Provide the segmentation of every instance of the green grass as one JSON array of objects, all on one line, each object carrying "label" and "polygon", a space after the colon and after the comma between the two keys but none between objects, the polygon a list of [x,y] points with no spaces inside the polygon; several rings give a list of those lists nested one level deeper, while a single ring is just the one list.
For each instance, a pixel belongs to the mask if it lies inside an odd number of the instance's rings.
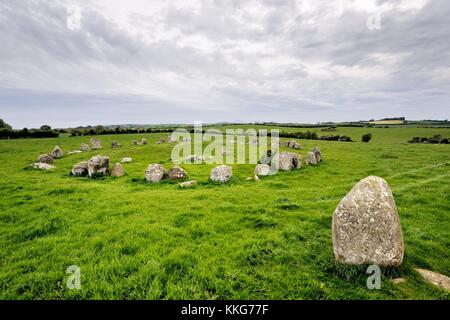
[{"label": "green grass", "polygon": [[[67,156],[56,162],[57,169],[48,173],[27,168],[40,153],[49,152],[57,144],[66,151],[79,148],[80,142],[89,142],[89,137],[65,137],[50,139],[0,141],[0,299],[449,299],[448,293],[424,282],[413,270],[422,267],[450,276],[450,183],[450,145],[412,145],[405,142],[414,136],[450,135],[450,129],[407,128],[341,128],[331,133],[352,136],[354,143],[301,140],[303,156],[317,144],[322,149],[323,161],[320,165],[264,178],[259,182],[244,180],[253,174],[254,165],[233,165],[233,180],[227,185],[218,185],[207,182],[211,165],[181,165],[189,172],[189,179],[198,179],[200,184],[191,189],[182,189],[172,183],[150,184],[143,182],[143,173],[149,163],[161,163],[167,167],[171,166],[170,156],[172,144],[153,144],[164,134],[101,136],[105,150]],[[378,175],[387,180],[395,196],[405,239],[405,258],[402,266],[395,269],[383,269],[382,290],[367,290],[365,266],[355,267],[334,263],[331,236],[332,214],[340,200],[356,182],[369,175]],[[94,180],[70,177],[68,173],[73,164],[99,153],[110,156],[112,164],[127,156],[133,157],[134,163],[124,164],[127,174],[121,178],[108,177]],[[69,290],[66,286],[66,267],[77,264],[81,270],[81,290]],[[151,144],[144,146],[131,146],[130,140],[146,137]],[[373,137],[369,144],[359,142],[362,134],[371,132]],[[404,284],[392,285],[389,279],[402,276],[407,280]],[[109,147],[111,140],[117,140],[124,146],[112,151]],[[299,128],[283,128],[287,131],[307,131]]]}]

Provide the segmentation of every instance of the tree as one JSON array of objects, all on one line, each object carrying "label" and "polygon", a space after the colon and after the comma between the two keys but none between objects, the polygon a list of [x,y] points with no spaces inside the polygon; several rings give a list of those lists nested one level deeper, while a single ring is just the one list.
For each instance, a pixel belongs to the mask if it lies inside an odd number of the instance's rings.
[{"label": "tree", "polygon": [[12,130],[12,128],[9,124],[5,123],[3,119],[0,119],[0,128],[10,130]]},{"label": "tree", "polygon": [[40,130],[47,131],[51,130],[51,126],[47,125],[42,125],[40,128]]},{"label": "tree", "polygon": [[366,133],[368,134],[364,134],[362,137],[362,142],[366,142],[366,143],[370,141],[372,138],[372,134],[370,133]]}]

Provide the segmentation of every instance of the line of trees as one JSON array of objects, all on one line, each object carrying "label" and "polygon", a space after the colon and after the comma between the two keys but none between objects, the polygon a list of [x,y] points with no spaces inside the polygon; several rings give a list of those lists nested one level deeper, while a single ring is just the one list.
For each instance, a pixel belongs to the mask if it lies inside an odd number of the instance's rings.
[{"label": "line of trees", "polygon": [[24,128],[20,130],[15,130],[8,124],[3,121],[5,120],[0,119],[0,139],[9,139],[32,138],[51,138],[58,137],[59,133],[51,129],[51,127],[47,125],[41,126],[41,129],[30,129]]}]

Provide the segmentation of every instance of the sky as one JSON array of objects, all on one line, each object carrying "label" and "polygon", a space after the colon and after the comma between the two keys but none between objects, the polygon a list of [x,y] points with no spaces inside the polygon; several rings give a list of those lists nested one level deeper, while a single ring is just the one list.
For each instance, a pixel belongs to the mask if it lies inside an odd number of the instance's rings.
[{"label": "sky", "polygon": [[207,122],[244,122],[269,121],[309,123],[377,119],[387,117],[404,116],[409,119],[450,119],[450,1],[446,0],[219,0],[179,1],[145,0],[0,0],[0,117],[15,128],[32,128],[47,124],[53,127],[73,127],[81,125],[182,123]]}]

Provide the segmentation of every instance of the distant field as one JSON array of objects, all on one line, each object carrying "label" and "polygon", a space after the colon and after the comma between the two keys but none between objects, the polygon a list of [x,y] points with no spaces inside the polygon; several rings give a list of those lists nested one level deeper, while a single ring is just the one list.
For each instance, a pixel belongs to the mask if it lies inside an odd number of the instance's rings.
[{"label": "distant field", "polygon": [[[280,128],[285,131],[316,131],[319,135],[336,134],[352,136],[355,143],[301,140],[303,156],[316,145],[322,149],[323,161],[320,165],[263,178],[260,182],[246,181],[253,173],[254,165],[233,165],[234,175],[229,185],[216,185],[208,182],[211,165],[182,165],[189,172],[189,179],[198,179],[201,183],[192,189],[181,190],[176,183],[147,184],[143,180],[143,174],[149,163],[160,163],[170,169],[171,144],[153,144],[167,134],[151,134],[100,136],[105,150],[66,156],[56,162],[57,170],[46,172],[27,169],[39,154],[49,152],[57,144],[66,151],[79,148],[80,143],[89,141],[90,137],[61,137],[56,139],[0,140],[0,291],[0,299],[313,299],[449,299],[449,294],[424,282],[412,269],[422,267],[450,276],[450,145],[407,144],[413,136],[450,135],[450,129],[416,128],[363,128],[339,127],[335,132],[321,132],[319,128]],[[367,290],[365,268],[345,266],[334,263],[331,236],[332,214],[340,200],[356,182],[369,175],[377,175],[386,179],[392,188],[397,205],[405,239],[405,261],[399,269],[384,269],[381,290]],[[121,178],[88,179],[69,177],[71,166],[96,154],[109,155],[113,164],[127,155],[135,160],[124,166],[128,174]],[[69,290],[66,286],[66,267],[77,264],[81,270],[81,290]],[[130,140],[143,138],[149,139],[150,145],[131,146]],[[360,143],[361,135],[372,132],[371,143]],[[389,279],[401,276],[407,281],[394,286]],[[118,140],[124,147],[110,149],[111,140]],[[221,128],[245,128],[250,126],[226,126]]]},{"label": "distant field", "polygon": [[397,125],[402,124],[405,122],[402,120],[381,120],[379,121],[373,121],[369,122],[370,124],[381,125]]}]

